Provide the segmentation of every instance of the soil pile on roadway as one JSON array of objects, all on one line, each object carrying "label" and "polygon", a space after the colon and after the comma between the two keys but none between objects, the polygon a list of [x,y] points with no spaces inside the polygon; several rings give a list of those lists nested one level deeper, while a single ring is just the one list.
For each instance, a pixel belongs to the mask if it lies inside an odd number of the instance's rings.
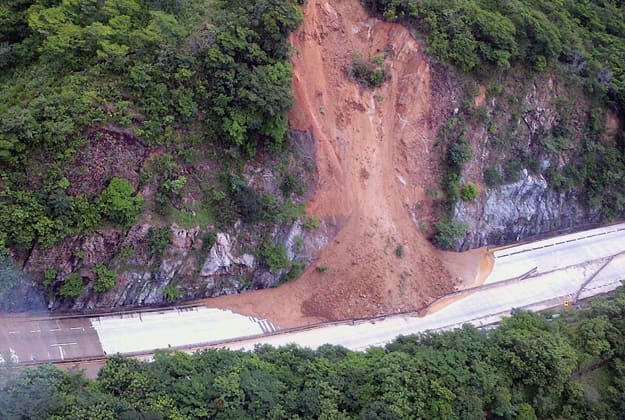
[{"label": "soil pile on roadway", "polygon": [[[439,158],[433,146],[439,129],[450,112],[449,94],[436,87],[445,83],[435,81],[421,47],[404,27],[370,18],[357,0],[332,1],[310,0],[304,8],[305,22],[292,38],[296,103],[290,114],[291,128],[312,132],[316,143],[319,180],[315,195],[306,208],[309,214],[338,225],[338,234],[322,253],[318,261],[297,280],[278,288],[209,300],[208,304],[268,318],[284,328],[324,320],[348,319],[416,310],[460,284],[475,282],[481,253],[468,254],[456,262],[454,254],[436,251],[418,230],[417,221],[432,219],[432,198],[426,195],[427,188],[437,186]],[[348,78],[345,68],[352,63],[354,53],[367,59],[381,54],[392,52],[385,64],[391,73],[391,79],[375,90],[363,88]]]}]

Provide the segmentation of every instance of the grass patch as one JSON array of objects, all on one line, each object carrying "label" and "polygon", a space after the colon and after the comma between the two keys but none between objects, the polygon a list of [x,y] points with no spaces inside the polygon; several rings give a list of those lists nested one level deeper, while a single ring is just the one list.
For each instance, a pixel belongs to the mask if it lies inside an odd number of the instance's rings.
[{"label": "grass patch", "polygon": [[168,222],[175,223],[181,227],[187,229],[197,226],[204,227],[214,223],[215,221],[214,217],[210,209],[205,206],[197,205],[189,209],[181,209],[173,208],[171,213],[168,218]]}]

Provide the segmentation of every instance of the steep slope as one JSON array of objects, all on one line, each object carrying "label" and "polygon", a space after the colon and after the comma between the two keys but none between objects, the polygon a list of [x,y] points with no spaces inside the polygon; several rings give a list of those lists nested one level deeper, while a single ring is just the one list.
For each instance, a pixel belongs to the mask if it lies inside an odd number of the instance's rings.
[{"label": "steep slope", "polygon": [[[431,220],[433,200],[425,194],[427,188],[437,186],[437,167],[440,159],[435,150],[434,139],[451,106],[440,81],[436,81],[418,43],[403,27],[368,17],[358,0],[335,2],[317,0],[308,2],[304,9],[305,23],[293,36],[296,103],[289,116],[293,128],[311,132],[316,142],[319,182],[316,193],[307,206],[308,213],[339,229],[338,234],[322,253],[318,261],[299,279],[276,290],[267,290],[242,296],[221,298],[211,303],[265,316],[282,325],[293,325],[316,319],[342,319],[417,309],[441,294],[451,291],[460,281],[473,281],[476,275],[478,255],[468,256],[470,262],[456,263],[453,254],[444,254],[434,249],[418,230],[417,221]],[[385,63],[392,75],[390,80],[375,90],[364,89],[346,76],[345,66],[350,65],[354,52],[367,58],[383,53],[393,51]],[[461,267],[464,273],[453,273],[443,262],[442,257],[450,261],[449,267]]]},{"label": "steep slope", "polygon": [[[291,115],[291,122],[295,127],[313,132],[319,151],[320,193],[309,203],[309,212],[320,217],[348,216],[347,222],[334,241],[323,253],[318,264],[329,268],[326,274],[309,274],[304,280],[323,282],[324,286],[303,303],[306,312],[330,317],[361,316],[377,311],[386,312],[404,310],[422,305],[426,300],[453,288],[451,277],[428,242],[418,232],[407,208],[425,197],[426,185],[436,182],[431,178],[438,161],[430,158],[435,134],[432,126],[430,70],[416,41],[401,27],[369,18],[356,1],[340,2],[317,1],[309,3],[306,9],[306,23],[293,39],[294,47],[302,52],[294,61],[296,69],[294,85],[298,102]],[[345,67],[350,64],[354,51],[370,58],[392,48],[393,55],[390,59],[391,80],[375,91],[363,89],[345,77]],[[396,256],[397,247],[403,247],[403,257]],[[338,299],[346,304],[339,307],[334,302]]]}]

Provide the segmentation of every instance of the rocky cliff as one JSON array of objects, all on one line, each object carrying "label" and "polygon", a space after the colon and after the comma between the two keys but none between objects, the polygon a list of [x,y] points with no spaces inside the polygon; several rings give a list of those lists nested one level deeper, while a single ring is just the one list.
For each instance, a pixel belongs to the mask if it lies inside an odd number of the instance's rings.
[{"label": "rocky cliff", "polygon": [[575,193],[560,193],[550,188],[544,176],[540,174],[530,174],[526,168],[520,172],[520,180],[513,183],[485,190],[480,199],[473,202],[458,201],[454,208],[454,218],[468,225],[468,233],[457,242],[457,249],[462,251],[487,245],[501,245],[520,241],[536,235],[567,229],[581,228],[602,221],[601,217],[597,210],[590,209],[582,203]]},{"label": "rocky cliff", "polygon": [[[158,189],[163,180],[160,167],[155,171],[152,167],[156,158],[147,156],[136,138],[112,132],[99,133],[99,138],[104,138],[83,152],[91,166],[82,168],[82,177],[74,166],[71,174],[77,179],[72,185],[83,193],[100,191],[106,177],[120,174],[137,186],[146,203],[144,212],[137,223],[127,229],[112,226],[101,228],[87,234],[68,236],[52,247],[37,246],[22,255],[23,267],[42,291],[50,309],[74,310],[162,304],[171,302],[240,293],[246,290],[269,288],[299,275],[315,258],[327,242],[330,231],[324,223],[303,215],[301,203],[314,192],[315,166],[313,140],[309,133],[293,131],[289,136],[289,150],[276,156],[261,156],[248,162],[242,170],[246,194],[259,200],[257,210],[265,219],[253,222],[243,222],[237,208],[227,199],[228,189],[218,190],[220,182],[213,179],[225,170],[215,158],[205,157],[191,165],[176,160],[176,175],[186,176],[183,192],[173,197],[165,212],[156,208]],[[49,292],[63,285],[73,272],[78,274],[84,286],[83,293],[73,298]],[[110,290],[97,291],[98,268],[102,266],[114,272],[115,283]],[[282,191],[287,177],[296,187],[298,192]],[[209,195],[218,197],[219,201],[205,203]],[[199,184],[211,180],[208,191],[199,191],[206,186]],[[270,258],[278,258],[278,266],[272,266]],[[268,255],[266,249],[272,249],[275,255]],[[125,147],[126,142],[137,147]],[[135,154],[141,159],[131,159]]]},{"label": "rocky cliff", "polygon": [[[608,145],[616,143],[620,129],[618,117],[610,110],[592,104],[581,91],[566,84],[555,75],[540,75],[528,80],[515,80],[510,76],[502,76],[491,82],[490,89],[481,84],[469,91],[469,106],[466,136],[474,151],[474,158],[463,168],[461,183],[476,183],[480,195],[474,200],[457,200],[453,207],[453,218],[467,225],[467,234],[456,240],[455,249],[462,250],[488,245],[499,245],[518,241],[555,231],[583,228],[607,220],[601,201],[591,199],[587,180],[577,174],[587,171],[583,164],[588,144]],[[590,128],[594,117],[599,127]]]}]

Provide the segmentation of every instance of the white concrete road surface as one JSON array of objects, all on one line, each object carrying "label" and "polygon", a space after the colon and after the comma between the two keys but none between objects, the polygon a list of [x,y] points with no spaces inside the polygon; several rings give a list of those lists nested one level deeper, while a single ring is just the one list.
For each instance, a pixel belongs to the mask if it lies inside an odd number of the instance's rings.
[{"label": "white concrete road surface", "polygon": [[[509,315],[514,308],[541,309],[572,303],[577,293],[587,280],[594,276],[581,292],[579,298],[585,298],[614,290],[625,278],[625,224],[612,226],[503,249],[495,252],[495,264],[492,272],[485,282],[489,286],[460,298],[456,296],[451,303],[439,310],[424,317],[410,316],[394,316],[374,322],[359,322],[354,325],[340,325],[256,339],[226,345],[233,349],[251,349],[258,344],[285,345],[291,343],[314,348],[326,343],[341,345],[354,350],[360,350],[373,346],[386,344],[399,335],[407,335],[431,330],[452,329],[468,322],[478,326],[496,322],[503,316]],[[537,268],[529,277],[516,281],[506,281],[530,272],[533,268]],[[504,281],[500,287],[495,285]]]},{"label": "white concrete road surface", "polygon": [[327,343],[341,345],[351,349],[361,349],[386,343],[398,336],[433,330],[454,328],[468,322],[483,325],[495,322],[514,308],[542,309],[573,301],[578,294],[582,298],[609,291],[619,286],[625,278],[625,224],[611,226],[502,249],[496,250],[494,267],[483,288],[450,298],[442,308],[424,317],[410,316],[389,316],[382,320],[365,321],[312,328],[304,331],[273,334],[277,328],[268,321],[211,308],[203,307],[114,314],[107,316],[60,319],[37,319],[6,317],[0,320],[0,354],[5,359],[24,361],[64,360],[124,353],[149,352],[158,348],[201,348],[209,344],[240,338],[244,341],[232,342],[226,347],[249,349],[260,343],[279,345],[293,343],[313,348]]},{"label": "white concrete road surface", "polygon": [[[498,288],[493,288],[474,292],[425,317],[407,316],[395,316],[374,322],[362,322],[355,325],[341,325],[261,338],[244,342],[228,344],[227,347],[233,349],[251,349],[257,344],[269,344],[277,346],[293,343],[303,346],[314,348],[326,343],[344,346],[350,349],[361,350],[373,346],[380,346],[392,341],[396,336],[413,334],[430,330],[450,329],[458,327],[465,323],[472,323],[478,326],[490,324],[509,314],[513,308],[545,309],[552,306],[564,304],[565,300],[572,300],[575,294],[586,278],[591,275],[603,264],[596,262],[534,277]],[[625,255],[613,260],[586,288],[587,292],[581,294],[582,298],[610,291],[620,285],[625,278]]]},{"label": "white concrete road surface", "polygon": [[225,310],[203,307],[192,307],[188,308],[145,313],[137,313],[91,318],[91,323],[96,330],[104,351],[108,354],[142,352],[162,348],[178,347],[198,343],[215,342],[228,339],[262,334],[275,331],[276,327],[268,321],[242,315]]},{"label": "white concrete road surface", "polygon": [[495,265],[485,284],[493,283],[522,275],[537,266],[537,273],[543,273],[607,257],[625,251],[625,223],[561,236],[553,238],[498,250],[494,252]]},{"label": "white concrete road surface", "polygon": [[276,331],[277,327],[267,320],[236,314],[230,311],[204,307],[187,307],[155,311],[129,312],[97,317],[35,318],[6,317],[0,320],[0,362],[9,359],[13,362],[41,362],[51,360],[72,360],[91,357],[102,357],[118,353],[127,354],[152,351],[156,349],[182,346],[193,344],[216,342],[239,337],[259,335]]},{"label": "white concrete road surface", "polygon": [[13,362],[33,362],[51,360],[61,360],[103,355],[102,349],[96,332],[87,318],[73,318],[63,319],[7,316],[0,319],[0,356],[4,361],[9,359]]}]

